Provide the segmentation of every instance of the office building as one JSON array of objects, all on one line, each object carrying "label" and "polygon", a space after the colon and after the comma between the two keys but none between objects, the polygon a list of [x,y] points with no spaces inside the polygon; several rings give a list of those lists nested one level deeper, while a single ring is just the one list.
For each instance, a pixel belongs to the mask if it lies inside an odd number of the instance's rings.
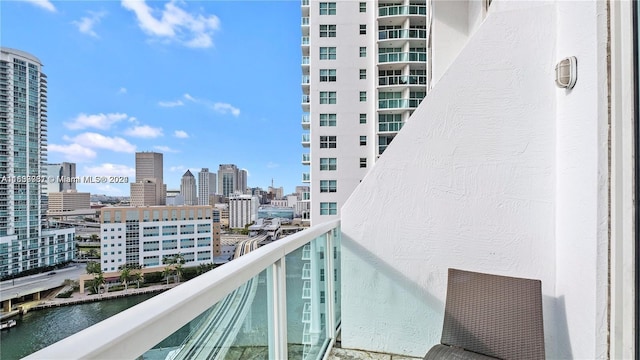
[{"label": "office building", "polygon": [[76,163],[63,162],[62,163],[52,164],[46,164],[46,173],[48,177],[48,181],[46,187],[46,193],[61,192],[69,190],[76,190],[76,181],[64,181],[67,179],[71,179],[76,178]]},{"label": "office building", "polygon": [[137,152],[135,156],[135,165],[136,171],[135,178],[135,182],[130,184],[131,198],[131,206],[149,206],[164,205],[166,202],[166,186],[163,182],[163,154],[154,152]]},{"label": "office building", "polygon": [[247,170],[243,169],[239,169],[238,172],[238,183],[236,191],[238,191],[244,194],[247,192],[247,182],[248,174]]},{"label": "office building", "polygon": [[257,214],[259,205],[259,200],[257,196],[236,193],[231,195],[229,198],[229,228],[243,228],[257,219]]},{"label": "office building", "polygon": [[126,265],[140,265],[146,268],[163,266],[163,258],[181,254],[185,260],[185,266],[195,266],[201,264],[211,263],[213,258],[220,255],[220,220],[219,211],[209,206],[152,206],[150,207],[111,207],[102,209],[100,221],[101,259],[102,270],[106,272],[117,271],[119,266]]},{"label": "office building", "polygon": [[224,197],[228,197],[235,192],[239,190],[239,170],[236,165],[232,164],[220,164],[218,171],[218,193],[223,195]]},{"label": "office building", "polygon": [[46,179],[47,113],[47,77],[42,71],[42,63],[34,56],[23,51],[7,48],[0,48],[0,139],[0,207],[0,276],[19,273],[23,271],[74,260],[74,228],[49,228],[45,221],[46,205],[43,191],[45,187],[40,179]]},{"label": "office building", "polygon": [[189,206],[194,205],[198,205],[197,190],[195,177],[193,175],[188,169],[181,179],[180,194],[183,198],[184,204]]},{"label": "office building", "polygon": [[210,196],[215,195],[217,187],[216,178],[216,173],[210,173],[208,168],[203,168],[198,174],[198,205],[211,205],[214,203],[210,203]]},{"label": "office building", "polygon": [[304,173],[301,179],[311,187],[311,222],[316,224],[338,217],[340,208],[425,97],[427,89],[427,13],[425,0],[391,3],[372,1],[363,2],[342,0],[331,2],[311,1],[302,6],[302,127],[305,131],[302,135],[302,146],[310,151],[302,154],[302,163],[309,166],[309,171]]},{"label": "office building", "polygon": [[69,190],[62,192],[54,192],[48,194],[48,206],[47,210],[49,215],[60,214],[66,212],[83,209],[90,209],[90,193],[86,192],[79,192],[71,190]]}]

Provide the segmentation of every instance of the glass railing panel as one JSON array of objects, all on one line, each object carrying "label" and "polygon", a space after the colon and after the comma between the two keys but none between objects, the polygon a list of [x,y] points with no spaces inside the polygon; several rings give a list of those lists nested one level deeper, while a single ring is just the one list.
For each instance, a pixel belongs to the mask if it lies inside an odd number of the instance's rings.
[{"label": "glass railing panel", "polygon": [[334,305],[335,323],[336,327],[340,324],[341,318],[341,231],[339,226],[333,230],[333,248],[334,246],[333,254],[334,258],[333,263],[333,274],[332,274],[334,282],[333,289],[334,287]]},{"label": "glass railing panel", "polygon": [[242,285],[194,319],[170,335],[141,356],[140,359],[174,359],[172,360],[203,358],[239,358],[268,359],[268,333],[269,323],[268,318],[266,269]]},{"label": "glass railing panel", "polygon": [[[318,359],[324,353],[329,341],[327,334],[327,293],[327,283],[326,278],[327,262],[325,257],[326,253],[326,234],[313,240],[309,244],[299,248],[286,256],[285,262],[286,266],[287,326],[287,338],[289,359]],[[309,280],[303,279],[307,270],[309,271]],[[304,250],[308,250],[309,254],[303,254]]]},{"label": "glass railing panel", "polygon": [[309,65],[309,56],[303,56],[302,59],[302,65]]}]

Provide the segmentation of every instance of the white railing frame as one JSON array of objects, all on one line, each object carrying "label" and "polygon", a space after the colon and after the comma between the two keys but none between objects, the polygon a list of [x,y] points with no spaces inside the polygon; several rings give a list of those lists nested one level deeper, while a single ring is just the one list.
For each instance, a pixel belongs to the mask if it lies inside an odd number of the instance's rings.
[{"label": "white railing frame", "polygon": [[[287,359],[286,316],[286,291],[285,256],[339,226],[341,221],[337,219],[307,229],[257,249],[220,267],[208,272],[139,304],[28,356],[24,359],[132,359],[140,356],[164,339],[221,300],[230,293],[266,269],[272,275],[271,302],[274,312],[274,323],[270,325],[270,334],[273,330],[273,355],[275,359]],[[333,295],[326,298],[333,303]],[[325,278],[333,280],[332,275]]]}]

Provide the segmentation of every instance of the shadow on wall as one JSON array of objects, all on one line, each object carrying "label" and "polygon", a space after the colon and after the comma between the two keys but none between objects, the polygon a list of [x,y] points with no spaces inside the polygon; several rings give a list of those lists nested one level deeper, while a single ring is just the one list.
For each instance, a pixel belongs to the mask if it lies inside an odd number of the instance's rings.
[{"label": "shadow on wall", "polygon": [[[554,310],[547,319],[553,319],[553,324],[545,324],[545,334],[548,334],[547,329],[550,329],[554,332],[549,336],[545,336],[545,342],[555,335],[555,339],[553,339],[556,353],[555,356],[559,359],[572,359],[573,357],[566,313],[566,308],[564,296],[557,297],[543,296],[544,311]],[[547,348],[549,348],[549,344],[547,344]]]}]

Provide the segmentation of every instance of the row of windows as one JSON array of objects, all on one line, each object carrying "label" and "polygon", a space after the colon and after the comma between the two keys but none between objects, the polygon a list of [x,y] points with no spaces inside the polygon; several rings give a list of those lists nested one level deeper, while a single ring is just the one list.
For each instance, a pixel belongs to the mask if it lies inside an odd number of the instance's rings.
[{"label": "row of windows", "polygon": [[[333,82],[337,81],[337,70],[335,69],[321,69],[319,70],[320,74],[319,81],[322,82]],[[367,78],[366,74],[366,69],[359,69],[359,79],[363,80]]]},{"label": "row of windows", "polygon": [[[320,158],[320,170],[323,171],[333,171],[337,170],[337,158]],[[367,166],[367,158],[359,158],[359,164],[360,168],[366,168]]]},{"label": "row of windows", "polygon": [[[319,14],[322,15],[336,15],[337,11],[337,9],[336,2],[320,2],[319,7]],[[362,13],[366,13],[367,5],[366,7],[366,2],[359,2],[359,12]]]},{"label": "row of windows", "polygon": [[[337,48],[335,47],[320,47],[319,50],[319,56],[320,60],[336,60],[337,56]],[[359,57],[363,57],[363,58],[367,56],[367,48],[365,47],[360,47],[359,50]]]},{"label": "row of windows", "polygon": [[[335,136],[320,136],[320,148],[337,148],[337,137]],[[367,144],[367,137],[365,136],[360,136],[359,139],[359,145],[362,146],[366,146]]]},{"label": "row of windows", "polygon": [[[336,37],[337,31],[337,25],[329,24],[325,25],[321,24],[320,26],[319,24],[319,37]],[[359,34],[362,35],[366,35],[366,24],[360,24],[359,27]]]}]

